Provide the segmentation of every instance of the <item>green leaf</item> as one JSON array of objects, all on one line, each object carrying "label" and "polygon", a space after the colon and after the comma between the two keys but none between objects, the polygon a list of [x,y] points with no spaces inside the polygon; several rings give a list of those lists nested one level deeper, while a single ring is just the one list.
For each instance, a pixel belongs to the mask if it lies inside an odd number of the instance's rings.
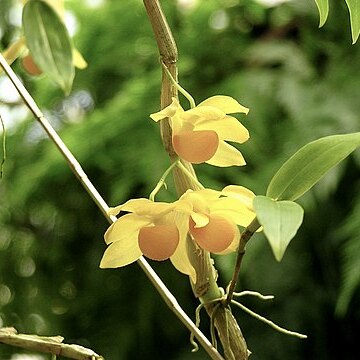
[{"label": "green leaf", "polygon": [[329,4],[328,0],[315,0],[320,16],[320,20],[319,27],[322,27],[326,21],[328,16],[329,10]]},{"label": "green leaf", "polygon": [[353,44],[355,44],[359,36],[360,32],[360,0],[345,0],[349,10],[350,15],[350,19],[352,36]]},{"label": "green leaf", "polygon": [[55,10],[45,2],[40,0],[31,0],[26,3],[23,10],[23,15],[22,19],[27,45],[36,64],[41,70],[50,76],[53,80],[59,84],[66,94],[70,92],[74,76],[74,69],[72,55],[72,48],[69,36],[64,24],[57,14]]},{"label": "green leaf", "polygon": [[266,195],[274,199],[281,200],[296,200],[318,182],[329,170],[340,162],[358,147],[360,146],[360,132],[356,133],[341,135],[335,135],[321,138],[305,145],[286,161],[273,177],[268,187]]},{"label": "green leaf", "polygon": [[287,247],[292,239],[295,235],[303,220],[303,208],[295,202],[289,201],[277,201],[265,196],[256,196],[253,203],[256,214],[259,222],[263,227],[263,231],[269,242],[276,260],[281,261]]}]

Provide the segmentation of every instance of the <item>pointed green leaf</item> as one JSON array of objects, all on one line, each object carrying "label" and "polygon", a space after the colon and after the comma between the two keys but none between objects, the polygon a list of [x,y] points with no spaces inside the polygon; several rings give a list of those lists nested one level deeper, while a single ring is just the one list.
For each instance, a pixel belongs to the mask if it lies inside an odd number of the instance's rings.
[{"label": "pointed green leaf", "polygon": [[53,80],[59,84],[66,94],[70,92],[74,76],[74,68],[72,56],[72,48],[69,36],[64,24],[54,9],[45,2],[40,0],[31,0],[26,3],[23,10],[23,15],[22,19],[27,45],[36,64],[41,70],[49,75]]},{"label": "pointed green leaf", "polygon": [[335,135],[321,138],[305,145],[286,161],[273,177],[268,187],[266,195],[274,199],[281,200],[296,200],[318,182],[329,170],[340,162],[358,147],[360,146],[360,132],[356,133],[341,135]]},{"label": "pointed green leaf", "polygon": [[329,4],[328,0],[315,0],[316,4],[317,5],[320,17],[320,20],[319,27],[322,27],[326,21],[328,16],[329,10]]},{"label": "pointed green leaf", "polygon": [[353,44],[356,43],[360,33],[360,0],[346,0],[346,3],[348,7],[350,15],[350,19],[352,36]]},{"label": "pointed green leaf", "polygon": [[295,202],[289,201],[277,201],[265,196],[256,196],[253,203],[257,218],[259,222],[263,227],[263,231],[269,242],[276,260],[281,261],[287,247],[292,239],[295,235],[303,220],[303,208]]}]

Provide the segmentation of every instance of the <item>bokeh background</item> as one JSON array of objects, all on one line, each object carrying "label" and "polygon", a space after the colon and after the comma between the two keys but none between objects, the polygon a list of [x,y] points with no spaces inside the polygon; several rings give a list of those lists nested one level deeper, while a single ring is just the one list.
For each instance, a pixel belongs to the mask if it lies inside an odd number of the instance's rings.
[{"label": "bokeh background", "polygon": [[[138,266],[134,264],[122,269],[100,270],[99,263],[104,249],[103,234],[107,227],[106,221],[72,174],[64,161],[26,110],[2,74],[0,80],[0,112],[7,126],[7,156],[0,188],[0,326],[14,326],[21,332],[64,336],[67,341],[90,347],[110,360],[145,359],[199,360],[208,358],[204,351],[192,354],[188,332],[166,306]],[[269,180],[282,163],[305,143],[326,135],[360,131],[360,44],[352,45],[348,13],[345,1],[330,1],[330,16],[324,27],[318,30],[319,19],[314,0],[275,1],[235,0],[169,0],[162,3],[178,45],[180,82],[199,102],[213,94],[231,95],[252,110],[240,120],[250,129],[251,139],[240,148],[248,162],[247,167],[218,169],[207,165],[195,166],[199,177],[207,186],[219,189],[228,184],[243,184],[258,194],[264,194]],[[168,164],[168,159],[162,148],[157,124],[149,120],[149,114],[159,109],[160,69],[156,45],[141,0],[114,1],[67,1],[67,24],[76,44],[88,62],[88,68],[77,72],[72,93],[67,97],[46,77],[35,78],[26,74],[19,61],[13,65],[15,70],[108,203],[114,206],[132,197],[147,197]],[[283,335],[236,309],[234,311],[253,354],[252,360],[358,359],[358,336],[360,329],[360,155],[358,150],[329,174],[300,201],[305,210],[304,223],[280,264],[276,262],[263,236],[259,234],[249,243],[241,276],[241,288],[275,295],[275,300],[268,302],[245,298],[243,303],[281,325],[309,335],[305,341]],[[197,301],[193,298],[187,278],[165,263],[151,263],[183,307],[193,318]],[[0,0],[0,50],[20,35],[21,1]],[[234,257],[216,258],[220,284],[225,287],[231,276]],[[47,359],[42,355],[30,357],[18,349],[0,344],[0,359]],[[160,199],[173,201],[175,194],[170,180],[169,189],[160,193]],[[201,329],[208,335],[208,321],[203,313]]]}]

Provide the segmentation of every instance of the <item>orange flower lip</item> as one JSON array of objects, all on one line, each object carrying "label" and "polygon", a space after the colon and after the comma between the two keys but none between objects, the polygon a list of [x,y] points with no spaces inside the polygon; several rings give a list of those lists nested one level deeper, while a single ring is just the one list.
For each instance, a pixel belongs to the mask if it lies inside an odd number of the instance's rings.
[{"label": "orange flower lip", "polygon": [[144,255],[145,256],[153,260],[161,261],[170,258],[174,253],[179,243],[179,231],[175,225],[156,225],[154,226],[147,226],[140,229],[138,237],[138,241],[139,247]]},{"label": "orange flower lip", "polygon": [[209,130],[201,130],[199,131],[183,131],[177,134],[174,134],[172,140],[174,149],[177,154],[183,159],[192,163],[198,164],[206,161],[212,158],[216,152],[218,148],[219,144],[219,139],[218,135],[215,131]]},{"label": "orange flower lip", "polygon": [[223,217],[215,215],[209,216],[209,222],[206,226],[197,228],[196,229],[194,221],[190,217],[189,224],[189,230],[191,234],[194,238],[198,245],[203,249],[213,253],[219,253],[223,251],[228,248],[231,244],[236,234],[235,226],[233,224]]}]

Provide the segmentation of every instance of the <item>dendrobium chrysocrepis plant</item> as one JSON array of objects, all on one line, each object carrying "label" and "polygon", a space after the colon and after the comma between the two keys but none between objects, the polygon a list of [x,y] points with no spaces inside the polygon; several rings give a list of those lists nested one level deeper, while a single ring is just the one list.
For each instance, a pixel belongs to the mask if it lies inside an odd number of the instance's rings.
[{"label": "dendrobium chrysocrepis plant", "polygon": [[156,202],[143,198],[130,200],[125,203],[109,210],[109,215],[115,215],[122,211],[130,212],[119,218],[109,227],[104,236],[106,244],[110,244],[106,250],[100,264],[100,268],[112,268],[125,266],[135,261],[143,255],[151,259],[160,261],[170,259],[175,267],[180,271],[192,276],[196,273],[190,263],[187,253],[186,244],[186,240],[188,229],[188,214],[191,210],[189,204],[179,200],[172,203]]},{"label": "dendrobium chrysocrepis plant", "polygon": [[195,281],[196,275],[190,259],[188,241],[194,241],[200,248],[216,254],[226,254],[237,249],[240,236],[240,232],[237,225],[246,226],[254,219],[255,215],[252,206],[252,201],[255,196],[253,192],[243,187],[233,185],[225,187],[222,191],[207,189],[195,191],[189,190],[173,203],[155,202],[144,198],[131,200],[110,210],[110,215],[115,215],[122,211],[129,212],[116,220],[109,228],[105,234],[105,242],[110,245],[105,252],[100,265],[103,268],[111,268],[124,266],[135,261],[142,255],[154,260],[163,260],[170,259],[173,264],[179,271],[188,275]]},{"label": "dendrobium chrysocrepis plant", "polygon": [[185,111],[181,106],[176,98],[172,98],[172,103],[161,111],[150,115],[155,122],[168,117],[172,130],[172,142],[174,150],[180,158],[192,163],[197,164],[205,162],[209,164],[221,167],[245,165],[245,161],[242,155],[237,149],[226,142],[229,141],[239,143],[243,143],[249,139],[249,135],[248,130],[234,117],[227,114],[236,113],[248,113],[249,109],[243,106],[230,96],[217,95],[207,99],[192,109]]}]

